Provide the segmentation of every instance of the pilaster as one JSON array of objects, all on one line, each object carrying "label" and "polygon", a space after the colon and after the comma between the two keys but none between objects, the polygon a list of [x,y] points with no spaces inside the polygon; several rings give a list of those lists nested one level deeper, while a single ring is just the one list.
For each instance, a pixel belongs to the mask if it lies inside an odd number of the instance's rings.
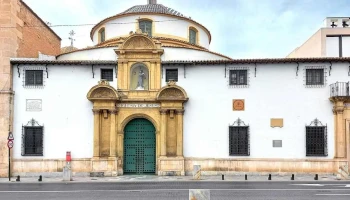
[{"label": "pilaster", "polygon": [[94,140],[93,145],[94,143],[93,150],[93,156],[97,158],[98,157],[100,156],[100,150],[99,152],[100,144],[100,116],[101,110],[99,109],[93,109],[94,119]]},{"label": "pilaster", "polygon": [[116,129],[116,118],[118,111],[116,109],[113,109],[109,110],[111,118],[110,125],[110,157],[116,157],[116,134],[117,136]]},{"label": "pilaster", "polygon": [[334,103],[333,112],[336,113],[336,125],[335,123],[336,129],[335,135],[336,147],[336,158],[345,158],[346,156],[346,140],[344,126],[345,128],[345,122],[343,119],[344,106],[344,102],[342,101],[337,101]]},{"label": "pilaster", "polygon": [[161,142],[161,156],[166,156],[166,138],[167,120],[167,116],[168,110],[164,109],[162,109],[160,110],[161,120],[161,128],[160,132]]},{"label": "pilaster", "polygon": [[176,117],[177,121],[177,156],[179,157],[183,157],[183,120],[184,110],[182,109],[180,110],[175,110]]}]

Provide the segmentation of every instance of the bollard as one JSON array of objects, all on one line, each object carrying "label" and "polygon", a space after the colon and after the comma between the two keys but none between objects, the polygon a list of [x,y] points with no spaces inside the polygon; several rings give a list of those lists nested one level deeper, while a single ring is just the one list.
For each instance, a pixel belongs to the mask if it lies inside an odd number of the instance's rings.
[{"label": "bollard", "polygon": [[42,182],[42,175],[40,175],[38,181],[41,182]]},{"label": "bollard", "polygon": [[249,180],[247,178],[247,174],[245,174],[245,180]]},{"label": "bollard", "polygon": [[314,180],[318,180],[318,174],[316,174],[314,178]]},{"label": "bollard", "polygon": [[271,174],[269,174],[268,180],[271,180]]},{"label": "bollard", "polygon": [[18,174],[16,181],[16,182],[20,182],[20,176]]},{"label": "bollard", "polygon": [[222,180],[224,180],[224,174],[222,174]]},{"label": "bollard", "polygon": [[292,174],[291,180],[294,180],[294,174]]}]

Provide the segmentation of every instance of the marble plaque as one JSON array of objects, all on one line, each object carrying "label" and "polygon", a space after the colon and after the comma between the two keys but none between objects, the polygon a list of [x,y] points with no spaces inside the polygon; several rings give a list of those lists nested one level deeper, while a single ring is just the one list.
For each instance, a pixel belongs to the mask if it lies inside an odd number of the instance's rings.
[{"label": "marble plaque", "polygon": [[42,100],[40,99],[27,99],[26,102],[26,111],[42,111]]},{"label": "marble plaque", "polygon": [[156,103],[151,104],[143,103],[138,104],[132,103],[120,103],[122,104],[117,104],[117,107],[122,108],[156,108],[160,107],[160,104],[154,104]]}]

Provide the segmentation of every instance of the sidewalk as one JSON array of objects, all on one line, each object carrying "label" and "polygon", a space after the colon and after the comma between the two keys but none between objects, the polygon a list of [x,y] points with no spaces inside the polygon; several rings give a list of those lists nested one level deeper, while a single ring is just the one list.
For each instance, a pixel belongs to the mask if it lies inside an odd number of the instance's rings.
[{"label": "sidewalk", "polygon": [[[170,182],[189,181],[200,181],[204,182],[208,181],[245,181],[244,175],[225,175],[223,180],[221,175],[211,176],[202,176],[200,180],[194,180],[192,176],[167,176],[145,175],[123,175],[125,176],[109,177],[73,177],[73,182],[157,182],[166,181]],[[295,181],[315,181],[314,179],[315,175],[307,175],[303,174],[301,175],[295,174]],[[268,181],[268,175],[248,175],[248,181]],[[47,177],[43,176],[42,182],[50,183],[54,183],[63,182],[63,177]],[[342,180],[337,180],[336,175],[326,175],[320,174],[317,181],[340,181]],[[271,181],[291,181],[291,175],[272,175]],[[20,181],[23,183],[34,183],[38,182],[38,177],[21,177]],[[8,178],[0,178],[0,183],[7,183],[9,182]],[[12,177],[10,182],[16,182],[16,177]]]}]

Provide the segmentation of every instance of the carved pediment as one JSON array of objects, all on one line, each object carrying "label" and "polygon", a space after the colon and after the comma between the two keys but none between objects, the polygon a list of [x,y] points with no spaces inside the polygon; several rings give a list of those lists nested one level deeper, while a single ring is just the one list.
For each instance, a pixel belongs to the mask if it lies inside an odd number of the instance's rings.
[{"label": "carved pediment", "polygon": [[87,97],[90,101],[99,100],[117,100],[119,99],[118,92],[111,86],[110,86],[108,82],[103,80],[104,81],[99,81],[99,84],[90,89],[90,90],[87,95]]},{"label": "carved pediment", "polygon": [[153,42],[148,38],[144,36],[135,36],[130,38],[124,43],[123,48],[124,49],[155,49],[155,46]]},{"label": "carved pediment", "polygon": [[108,88],[99,88],[95,90],[94,90],[91,95],[91,98],[117,98],[116,94],[110,89]]},{"label": "carved pediment", "polygon": [[174,100],[187,101],[188,99],[187,95],[183,88],[180,87],[176,85],[175,84],[174,82],[170,82],[169,81],[168,86],[163,87],[160,91],[157,96],[157,99],[161,101],[164,100]]}]

